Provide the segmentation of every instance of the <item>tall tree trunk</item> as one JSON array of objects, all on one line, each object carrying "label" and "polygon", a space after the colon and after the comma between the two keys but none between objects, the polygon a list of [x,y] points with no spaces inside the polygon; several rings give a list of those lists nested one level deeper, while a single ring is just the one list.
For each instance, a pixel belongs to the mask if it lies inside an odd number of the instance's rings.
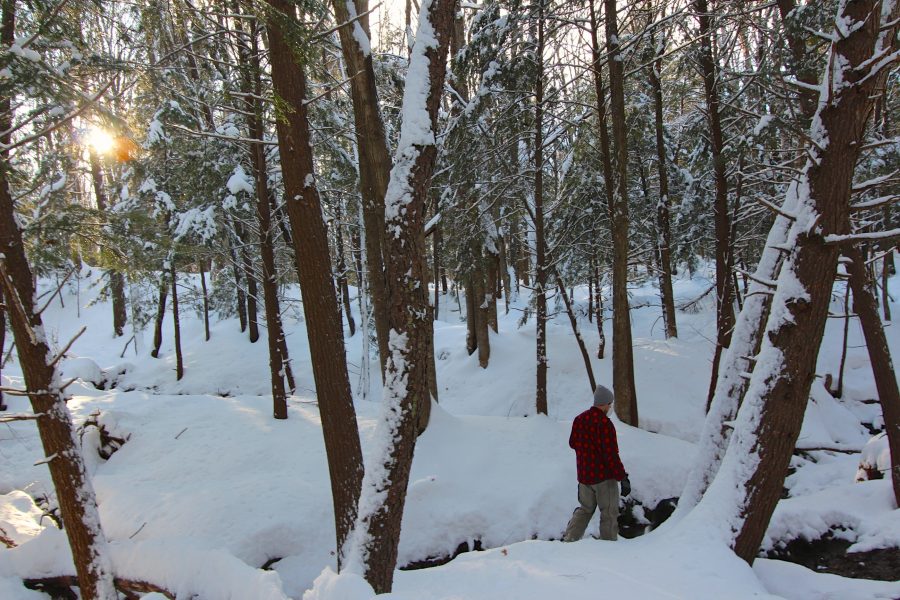
[{"label": "tall tree trunk", "polygon": [[615,196],[611,212],[613,231],[613,380],[615,399],[614,409],[620,420],[635,427],[639,424],[634,371],[631,328],[627,286],[629,239],[628,186],[627,169],[628,154],[624,91],[625,78],[620,45],[615,0],[604,0],[605,14],[606,45],[609,56],[610,86],[610,102],[616,162]]},{"label": "tall tree trunk", "polygon": [[717,310],[717,336],[707,403],[708,410],[714,395],[722,352],[729,346],[734,325],[733,290],[730,276],[733,263],[731,247],[731,228],[728,207],[728,185],[724,152],[724,138],[722,129],[718,85],[718,69],[713,52],[713,31],[711,25],[711,17],[706,0],[695,0],[693,7],[699,23],[700,46],[698,59],[703,77],[708,121],[710,128],[710,149],[712,158],[715,187],[715,197],[713,206],[716,242],[715,247]]},{"label": "tall tree trunk", "polygon": [[168,295],[168,284],[164,274],[160,281],[157,307],[157,311],[155,319],[154,328],[153,348],[151,351],[151,356],[158,359],[163,337],[162,327],[164,320],[166,303]]},{"label": "tall tree trunk", "polygon": [[678,337],[672,282],[671,237],[669,209],[670,204],[667,160],[664,136],[663,102],[662,89],[660,78],[662,58],[665,52],[665,44],[656,40],[655,34],[651,42],[657,44],[655,50],[656,56],[649,70],[648,75],[654,97],[655,132],[659,183],[659,197],[657,202],[656,219],[657,238],[656,242],[659,265],[659,285],[665,325],[666,338],[674,338]]},{"label": "tall tree trunk", "polygon": [[692,515],[705,522],[713,511],[737,555],[752,564],[781,493],[784,477],[801,428],[829,306],[838,258],[838,242],[849,232],[849,201],[853,176],[876,90],[882,86],[888,65],[871,60],[874,55],[882,56],[891,53],[900,7],[869,0],[860,0],[840,5],[831,36],[832,43],[825,72],[816,114],[812,121],[807,161],[799,176],[799,194],[786,247],[788,253],[781,271],[756,366],[734,426],[732,439],[715,480]]},{"label": "tall tree trunk", "polygon": [[[401,124],[400,139],[386,199],[387,228],[385,253],[390,297],[391,352],[386,371],[382,416],[377,425],[376,439],[382,440],[383,446],[375,449],[375,469],[367,473],[354,542],[348,549],[348,564],[363,574],[377,594],[390,592],[396,563],[402,516],[415,444],[416,416],[420,403],[430,401],[427,382],[428,342],[432,329],[425,286],[426,276],[424,228],[425,202],[437,152],[435,136],[438,109],[445,81],[447,52],[456,0],[422,0],[420,7],[420,27],[410,59],[410,72],[427,73],[427,77],[408,78],[404,92],[403,113],[406,117]],[[411,119],[410,115],[420,115],[422,119]]]},{"label": "tall tree trunk", "polygon": [[[109,280],[110,293],[112,300],[114,337],[119,337],[123,336],[126,320],[126,308],[124,292],[124,279],[121,273],[114,269],[108,269],[107,273]],[[94,150],[89,149],[89,159],[93,186],[98,210],[101,214],[106,215],[108,208],[107,198],[104,187],[102,168],[99,158]]]},{"label": "tall tree trunk", "polygon": [[318,190],[315,184],[306,102],[306,77],[282,28],[282,23],[295,24],[293,5],[286,0],[266,0],[279,15],[270,17],[267,26],[274,91],[289,109],[277,120],[277,131],[287,207],[295,249],[302,299],[306,318],[312,366],[321,417],[333,498],[337,547],[339,553],[355,520],[363,471],[362,455],[348,375],[339,308],[333,285],[327,235]]},{"label": "tall tree trunk", "polygon": [[181,337],[180,316],[179,312],[177,282],[177,274],[174,256],[170,258],[170,263],[169,267],[171,279],[173,326],[173,340],[175,348],[176,360],[176,380],[180,381],[183,377],[184,370]]},{"label": "tall tree trunk", "polygon": [[854,297],[854,310],[858,314],[864,335],[881,406],[891,459],[891,476],[896,506],[900,506],[900,463],[900,394],[889,348],[882,323],[879,317],[875,298],[867,283],[865,272],[865,262],[863,253],[857,247],[849,247],[843,251],[851,261],[847,266],[850,278],[849,284]]},{"label": "tall tree trunk", "polygon": [[[260,143],[251,143],[249,149],[255,181],[256,195],[256,216],[259,227],[260,247],[262,262],[262,283],[264,300],[271,386],[273,398],[273,415],[275,419],[288,419],[286,393],[284,382],[288,356],[282,352],[286,347],[278,297],[277,273],[275,258],[268,172],[264,146]],[[246,109],[249,114],[249,138],[256,140],[263,140],[264,132],[260,106],[257,99],[262,93],[257,33],[255,25],[251,25],[248,61],[253,65],[253,72],[244,76],[243,85],[246,96]]]},{"label": "tall tree trunk", "polygon": [[360,189],[362,197],[369,285],[383,380],[388,351],[389,333],[387,295],[384,268],[385,257],[383,252],[385,215],[384,200],[391,169],[391,160],[382,116],[380,112],[369,38],[368,0],[332,0],[337,23],[349,23],[338,30],[341,45],[350,83],[351,100],[353,104],[355,131],[359,160]]},{"label": "tall tree trunk", "polygon": [[535,99],[534,159],[535,178],[534,185],[534,219],[536,266],[535,272],[536,316],[536,411],[540,414],[548,414],[547,387],[547,372],[548,366],[546,333],[547,319],[547,259],[546,252],[543,195],[543,123],[544,77],[543,57],[544,45],[544,0],[537,0],[538,5],[537,26],[537,47],[535,53],[537,68]]}]

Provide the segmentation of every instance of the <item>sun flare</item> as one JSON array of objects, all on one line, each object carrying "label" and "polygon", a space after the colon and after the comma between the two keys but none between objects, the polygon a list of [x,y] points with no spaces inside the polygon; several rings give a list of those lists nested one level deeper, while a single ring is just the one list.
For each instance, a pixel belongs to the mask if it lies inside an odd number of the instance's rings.
[{"label": "sun flare", "polygon": [[115,145],[115,138],[107,131],[98,127],[91,127],[86,134],[86,141],[88,146],[94,151],[99,154],[109,154],[113,149]]}]

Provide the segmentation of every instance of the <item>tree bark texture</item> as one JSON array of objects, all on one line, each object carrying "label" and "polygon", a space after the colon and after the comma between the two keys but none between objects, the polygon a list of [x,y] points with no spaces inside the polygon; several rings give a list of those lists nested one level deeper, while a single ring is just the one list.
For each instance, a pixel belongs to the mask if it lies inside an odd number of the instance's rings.
[{"label": "tree bark texture", "polygon": [[382,414],[374,437],[383,441],[383,447],[376,448],[373,468],[367,471],[353,543],[348,548],[348,566],[360,571],[378,594],[390,592],[396,563],[402,518],[415,444],[418,407],[424,402],[430,402],[428,383],[428,348],[433,326],[426,289],[427,271],[424,230],[426,211],[425,203],[437,153],[435,138],[438,110],[445,82],[447,53],[456,0],[422,0],[420,7],[420,27],[410,59],[410,72],[419,73],[420,77],[408,79],[403,101],[403,115],[427,114],[429,127],[414,119],[404,119],[401,124],[400,139],[386,199],[386,223],[385,250],[391,331],[389,359],[386,366]]},{"label": "tree bark texture", "polygon": [[605,14],[606,45],[609,56],[610,84],[610,103],[613,131],[616,173],[615,186],[614,201],[611,212],[613,247],[613,384],[615,397],[614,410],[621,421],[636,427],[639,423],[634,372],[630,312],[627,287],[629,240],[628,184],[627,173],[628,154],[624,91],[625,78],[619,39],[616,0],[605,0]]},{"label": "tree bark texture", "polygon": [[734,426],[734,433],[718,474],[691,518],[708,519],[712,510],[727,529],[736,554],[752,564],[781,493],[785,474],[801,428],[835,279],[839,245],[828,241],[827,236],[849,234],[849,202],[854,170],[877,90],[882,85],[889,62],[870,61],[876,53],[880,56],[891,53],[900,5],[882,13],[883,3],[872,0],[860,0],[839,6],[817,111],[812,121],[806,165],[798,176],[798,199],[787,241],[785,262],[781,270],[756,365]]},{"label": "tree bark texture", "polygon": [[293,238],[310,348],[312,366],[321,417],[333,498],[337,548],[342,548],[356,517],[362,474],[362,455],[348,375],[339,308],[333,285],[326,227],[323,218],[318,190],[315,184],[306,103],[306,75],[295,59],[295,52],[282,28],[295,25],[293,5],[286,0],[267,0],[278,14],[270,16],[267,25],[274,91],[289,109],[277,122],[277,133],[283,172],[286,203]]}]

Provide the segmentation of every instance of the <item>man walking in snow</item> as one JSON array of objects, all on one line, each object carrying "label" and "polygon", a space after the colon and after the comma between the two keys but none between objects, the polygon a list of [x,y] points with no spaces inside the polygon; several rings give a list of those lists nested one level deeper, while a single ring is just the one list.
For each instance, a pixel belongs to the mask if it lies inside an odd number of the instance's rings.
[{"label": "man walking in snow", "polygon": [[599,507],[601,515],[600,534],[602,540],[616,540],[618,535],[619,485],[621,480],[623,497],[630,493],[630,482],[619,456],[615,427],[607,415],[614,399],[612,391],[599,384],[594,393],[593,406],[575,417],[568,445],[576,451],[579,506],[568,523],[563,540],[569,542],[580,540],[595,510]]}]

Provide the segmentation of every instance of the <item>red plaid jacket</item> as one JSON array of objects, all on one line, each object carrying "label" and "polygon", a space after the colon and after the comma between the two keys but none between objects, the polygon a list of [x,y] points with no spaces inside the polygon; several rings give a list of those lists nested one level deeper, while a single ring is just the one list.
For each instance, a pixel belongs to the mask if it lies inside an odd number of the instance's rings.
[{"label": "red plaid jacket", "polygon": [[593,485],[608,479],[622,480],[627,474],[619,456],[615,427],[609,418],[597,407],[592,407],[576,417],[573,423],[569,444],[576,452],[578,482],[587,485]]}]

